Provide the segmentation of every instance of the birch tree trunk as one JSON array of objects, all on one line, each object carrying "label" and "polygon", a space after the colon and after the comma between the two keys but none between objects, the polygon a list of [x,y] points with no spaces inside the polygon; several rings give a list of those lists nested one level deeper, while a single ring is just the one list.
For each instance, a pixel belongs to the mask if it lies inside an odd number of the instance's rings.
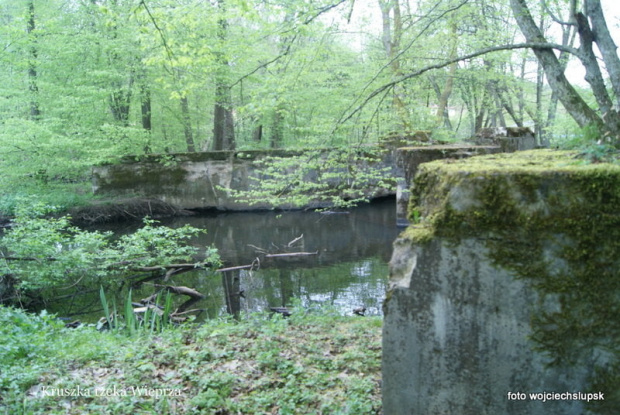
[{"label": "birch tree trunk", "polygon": [[[614,43],[609,34],[603,14],[600,10],[600,0],[586,0],[586,12],[588,16],[578,12],[574,15],[581,43],[578,56],[586,71],[586,80],[591,86],[599,107],[598,112],[590,107],[569,82],[564,73],[564,65],[556,56],[553,50],[549,48],[533,48],[533,51],[543,68],[548,82],[552,90],[568,112],[580,127],[593,126],[609,141],[617,145],[620,137],[620,117],[618,113],[618,99],[616,98],[615,108],[605,85],[602,72],[592,47],[595,43],[604,57],[605,63],[614,91],[620,87],[620,64]],[[523,34],[528,42],[537,43],[547,43],[543,34],[534,21],[527,4],[526,0],[510,0],[510,4],[517,22]]]},{"label": "birch tree trunk", "polygon": [[[398,55],[400,51],[400,44],[403,32],[402,19],[399,0],[379,0],[379,4],[382,17],[382,41],[394,79],[399,78],[402,74],[400,62]],[[411,131],[412,129],[409,113],[406,107],[405,100],[404,86],[400,83],[394,86],[392,100],[393,106],[400,120],[401,128],[405,131]]]}]

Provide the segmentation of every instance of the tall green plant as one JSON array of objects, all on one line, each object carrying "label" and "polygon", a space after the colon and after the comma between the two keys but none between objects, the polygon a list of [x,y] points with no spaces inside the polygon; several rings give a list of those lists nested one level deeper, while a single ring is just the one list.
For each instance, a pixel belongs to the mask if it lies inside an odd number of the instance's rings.
[{"label": "tall green plant", "polygon": [[165,295],[163,308],[160,304],[162,297],[161,292],[158,294],[154,303],[146,305],[146,309],[141,318],[137,317],[132,300],[132,289],[129,290],[125,299],[123,316],[125,325],[121,325],[115,307],[111,315],[108,302],[102,285],[100,291],[100,299],[105,316],[105,323],[97,325],[99,329],[107,328],[115,332],[124,331],[130,336],[135,336],[144,333],[152,333],[161,331],[167,327],[171,326],[172,296],[169,291]]}]

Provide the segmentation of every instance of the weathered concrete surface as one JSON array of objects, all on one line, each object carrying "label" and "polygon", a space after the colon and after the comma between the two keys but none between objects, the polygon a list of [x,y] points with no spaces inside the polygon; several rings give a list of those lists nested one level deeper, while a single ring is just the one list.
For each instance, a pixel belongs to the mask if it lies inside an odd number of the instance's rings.
[{"label": "weathered concrete surface", "polygon": [[495,145],[500,146],[502,152],[510,152],[531,150],[537,148],[537,142],[533,131],[527,127],[509,127],[505,128],[499,127],[493,127],[489,128],[483,128],[478,131],[475,138],[476,143],[482,145]]},{"label": "weathered concrete surface", "polygon": [[[557,415],[589,413],[589,409],[616,408],[618,404],[618,347],[620,324],[618,301],[620,294],[620,216],[616,210],[620,200],[620,165],[585,165],[574,159],[573,153],[542,151],[476,157],[460,161],[439,161],[422,165],[413,188],[410,218],[418,220],[396,240],[390,266],[390,286],[384,306],[383,375],[383,402],[385,415],[494,414]],[[606,399],[599,407],[587,407],[582,400],[531,401],[529,393],[601,392]],[[524,400],[508,393],[524,393]],[[545,365],[556,360],[554,367]]]},{"label": "weathered concrete surface", "polygon": [[437,160],[448,159],[461,159],[470,157],[476,155],[480,155],[497,153],[502,151],[501,147],[497,145],[477,146],[455,145],[433,145],[429,146],[422,146],[404,147],[396,149],[396,162],[398,167],[403,171],[403,175],[397,183],[397,226],[406,226],[410,223],[407,218],[407,209],[409,202],[409,190],[413,184],[413,179],[418,169],[421,164]]},{"label": "weathered concrete surface", "polygon": [[[155,199],[170,205],[186,209],[252,210],[269,208],[314,207],[330,206],[318,198],[310,201],[304,206],[294,206],[269,202],[247,203],[234,193],[252,190],[255,183],[265,179],[264,167],[257,164],[269,157],[293,157],[301,155],[302,151],[270,150],[250,151],[223,151],[142,156],[138,160],[130,157],[119,163],[93,167],[93,190],[95,194],[103,194],[115,197]],[[420,164],[440,159],[460,159],[475,155],[496,153],[503,151],[499,144],[483,146],[465,145],[423,145],[400,148],[395,147],[411,139],[428,138],[428,133],[421,131],[409,137],[392,137],[381,144],[376,161],[371,161],[367,158],[357,160],[353,170],[371,169],[377,171],[388,170],[385,182],[394,182],[397,186],[386,186],[371,182],[356,182],[356,190],[341,190],[341,196],[351,199],[362,196],[369,199],[397,195],[397,225],[407,226],[406,212],[412,180]],[[329,179],[327,185],[334,189],[347,188],[342,184],[349,180],[343,167],[341,178],[338,171],[328,171]],[[308,172],[303,182],[316,182],[317,172]],[[522,137],[508,137],[515,141],[515,149],[522,149]],[[290,170],[299,169],[299,165],[293,165]]]},{"label": "weathered concrete surface", "polygon": [[[263,177],[263,168],[253,163],[269,157],[284,157],[300,155],[300,151],[269,150],[271,151],[220,151],[197,153],[184,153],[159,156],[146,156],[137,161],[130,158],[122,163],[97,166],[93,169],[93,190],[95,194],[104,194],[112,196],[153,198],[172,205],[188,209],[251,210],[275,207],[271,203],[249,204],[234,196],[233,191],[250,191],[254,181],[260,181]],[[396,177],[401,174],[394,162],[393,150],[385,150],[376,163],[376,169],[388,168],[392,170],[392,176]],[[363,191],[368,198],[376,198],[395,194],[394,190],[385,187],[370,185]],[[323,207],[323,202],[318,200],[309,207]],[[339,186],[338,180],[332,180],[331,185]],[[287,208],[292,206],[285,205],[276,207]]]},{"label": "weathered concrete surface", "polygon": [[471,415],[520,414],[525,415],[582,414],[582,404],[578,401],[540,402],[508,400],[508,392],[576,391],[585,389],[585,370],[544,369],[545,358],[532,350],[530,323],[533,311],[531,306],[539,300],[538,294],[524,282],[515,279],[515,275],[491,265],[483,242],[472,238],[454,242],[438,238],[422,247],[402,238],[396,244],[391,266],[391,296],[384,309],[383,378],[384,414],[389,415],[408,414],[431,415],[450,414]]}]

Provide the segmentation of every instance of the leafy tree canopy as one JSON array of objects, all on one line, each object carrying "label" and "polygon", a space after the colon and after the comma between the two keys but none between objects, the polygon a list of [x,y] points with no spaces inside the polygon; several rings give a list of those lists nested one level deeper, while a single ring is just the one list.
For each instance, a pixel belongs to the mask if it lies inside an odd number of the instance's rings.
[{"label": "leafy tree canopy", "polygon": [[[5,0],[0,6],[0,83],[0,183],[5,187],[88,181],[90,166],[128,154],[177,152],[214,149],[301,148],[373,145],[390,133],[406,134],[418,130],[431,130],[444,137],[470,138],[480,127],[528,126],[535,130],[542,145],[580,136],[579,129],[594,130],[612,144],[616,144],[619,129],[618,106],[620,66],[611,34],[616,24],[596,0],[530,2],[525,0],[496,1],[478,0],[407,1],[403,0],[282,0],[266,2],[243,0],[71,0]],[[574,84],[560,76],[573,60],[585,66],[587,84]]]}]

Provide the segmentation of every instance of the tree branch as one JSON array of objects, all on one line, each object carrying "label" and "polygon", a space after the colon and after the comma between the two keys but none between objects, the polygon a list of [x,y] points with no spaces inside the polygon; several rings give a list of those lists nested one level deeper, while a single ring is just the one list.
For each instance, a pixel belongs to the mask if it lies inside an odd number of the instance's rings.
[{"label": "tree branch", "polygon": [[[343,120],[344,115],[351,109],[375,80],[382,74],[384,70],[388,68],[398,59],[414,45],[417,40],[423,36],[426,31],[430,29],[431,25],[449,13],[457,10],[469,2],[469,0],[464,0],[459,4],[445,10],[441,10],[439,14],[431,19],[420,31],[414,38],[409,41],[409,43],[385,63],[365,85],[354,100],[344,112],[340,119],[337,121],[333,130],[334,131],[345,121],[349,119],[357,112],[366,105],[368,101],[364,101],[350,116]],[[430,12],[424,17],[429,17],[434,10],[440,6],[438,5],[433,6]],[[414,24],[423,20],[420,17]],[[390,91],[386,91],[387,94]]]},{"label": "tree branch", "polygon": [[[230,86],[232,87],[238,84],[261,69],[265,68],[270,65],[276,62],[290,53],[290,49],[293,43],[296,39],[298,35],[296,34],[290,38],[287,45],[285,50],[280,54],[274,58],[266,62],[259,65],[255,68],[249,72],[239,78],[233,83]],[[321,15],[326,12],[332,9],[337,7],[348,0],[340,0],[335,3],[326,6],[322,8],[318,9],[316,13],[309,17],[301,23],[301,26],[305,26],[309,24]],[[292,29],[285,30],[280,34],[285,34],[289,32],[294,30],[294,28],[290,28]]]},{"label": "tree branch", "polygon": [[381,86],[370,93],[361,104],[347,115],[342,117],[337,124],[341,124],[351,119],[356,114],[364,108],[367,103],[380,94],[407,80],[421,75],[429,71],[443,68],[457,62],[466,60],[491,53],[505,50],[524,49],[553,49],[567,52],[579,57],[580,59],[583,57],[581,52],[574,48],[552,43],[522,43],[520,44],[512,44],[495,46],[483,49],[435,64],[427,66],[418,70],[411,72]]},{"label": "tree branch", "polygon": [[145,1],[141,0],[137,6],[136,10],[141,6],[144,8],[148,15],[155,28],[159,34],[161,38],[169,60],[172,61],[174,53],[168,45],[162,29],[160,28]]},{"label": "tree branch", "polygon": [[289,41],[285,49],[281,54],[270,60],[258,66],[248,73],[247,73],[239,78],[233,83],[230,86],[231,88],[238,84],[255,73],[261,69],[265,68],[273,63],[274,63],[289,54],[291,47],[293,43],[296,39],[298,35],[294,35]]}]

